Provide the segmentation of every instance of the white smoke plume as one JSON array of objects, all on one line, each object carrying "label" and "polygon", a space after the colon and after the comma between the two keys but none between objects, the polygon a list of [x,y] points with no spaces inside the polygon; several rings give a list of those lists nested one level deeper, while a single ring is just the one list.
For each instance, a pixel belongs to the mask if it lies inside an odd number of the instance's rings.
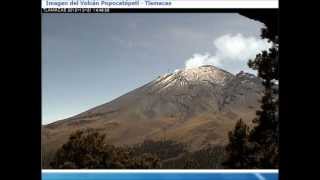
[{"label": "white smoke plume", "polygon": [[207,53],[202,54],[196,53],[190,58],[186,60],[185,65],[186,69],[197,67],[204,65],[213,65],[230,71],[231,72],[237,72],[244,69],[248,69],[247,66],[247,60],[255,58],[256,55],[262,51],[267,50],[272,47],[272,44],[265,39],[259,39],[255,37],[246,37],[241,34],[231,35],[233,34],[226,34],[214,40],[213,45],[215,47],[216,51],[214,55]]}]

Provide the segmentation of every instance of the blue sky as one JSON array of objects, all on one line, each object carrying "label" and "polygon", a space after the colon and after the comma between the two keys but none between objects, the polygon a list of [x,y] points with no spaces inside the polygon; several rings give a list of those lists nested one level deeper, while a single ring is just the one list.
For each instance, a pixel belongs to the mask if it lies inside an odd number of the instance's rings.
[{"label": "blue sky", "polygon": [[234,13],[181,13],[177,14],[161,13],[157,14],[147,13],[70,14],[48,14],[42,15],[42,107],[42,120],[44,124],[69,117],[111,100],[140,86],[168,72],[172,72],[176,69],[180,69],[207,64],[215,65],[234,73],[244,70],[253,73],[246,65],[247,60],[263,49],[266,49],[269,45],[265,40],[261,40],[259,35],[263,24],[249,19]]}]

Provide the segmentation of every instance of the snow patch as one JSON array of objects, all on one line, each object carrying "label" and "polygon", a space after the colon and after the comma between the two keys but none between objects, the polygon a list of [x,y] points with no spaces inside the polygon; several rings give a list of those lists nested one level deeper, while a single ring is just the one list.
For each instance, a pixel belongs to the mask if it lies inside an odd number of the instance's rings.
[{"label": "snow patch", "polygon": [[230,73],[224,71],[220,69],[210,65],[204,65],[206,66],[194,67],[196,68],[182,69],[184,70],[177,69],[171,74],[167,74],[163,76],[162,77],[159,81],[159,85],[163,88],[167,88],[173,86],[185,86],[189,84],[189,82],[193,82],[208,83],[218,84],[223,86],[226,82],[229,79],[234,76]]}]

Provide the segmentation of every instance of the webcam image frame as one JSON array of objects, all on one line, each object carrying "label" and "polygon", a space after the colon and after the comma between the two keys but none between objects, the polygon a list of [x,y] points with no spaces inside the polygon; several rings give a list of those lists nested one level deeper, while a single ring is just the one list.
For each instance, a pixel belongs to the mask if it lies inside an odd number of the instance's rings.
[{"label": "webcam image frame", "polygon": [[[278,12],[263,13],[248,10],[247,12],[179,13],[96,13],[92,14],[52,13],[42,14],[42,132],[41,153],[43,170],[140,170],[177,170],[262,169],[279,169],[279,49]],[[234,177],[253,179],[277,179],[275,175],[256,173],[250,174],[235,174]],[[59,174],[46,174],[46,179],[59,179]],[[191,174],[186,179],[196,176]]]}]

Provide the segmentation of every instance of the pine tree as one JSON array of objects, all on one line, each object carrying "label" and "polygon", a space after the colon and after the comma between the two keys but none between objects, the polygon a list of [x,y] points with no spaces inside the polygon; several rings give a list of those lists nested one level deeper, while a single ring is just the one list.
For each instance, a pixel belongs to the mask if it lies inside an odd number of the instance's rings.
[{"label": "pine tree", "polygon": [[126,147],[116,147],[105,143],[105,135],[99,133],[92,129],[88,129],[81,131],[77,131],[71,134],[68,141],[57,151],[52,162],[50,164],[52,168],[59,169],[123,169],[127,168],[134,169],[143,169],[160,168],[161,166],[160,159],[156,155],[149,153],[134,155],[135,153],[132,148]]},{"label": "pine tree", "polygon": [[88,129],[83,131],[77,131],[71,134],[68,141],[57,151],[51,164],[51,168],[75,168],[79,169],[84,168],[112,168],[110,161],[114,153],[114,147],[104,144],[105,136],[93,131],[92,129]]},{"label": "pine tree", "polygon": [[277,168],[279,163],[279,124],[278,109],[279,103],[278,92],[278,88],[274,81],[279,81],[279,70],[278,49],[275,44],[274,47],[268,52],[264,52],[257,55],[256,59],[248,63],[251,68],[258,70],[258,76],[263,79],[263,84],[265,88],[264,95],[261,101],[261,110],[256,112],[257,118],[252,121],[255,123],[255,127],[251,131],[249,137],[250,142],[253,144],[254,148],[253,154],[256,157],[253,162],[253,166],[257,168]]},{"label": "pine tree", "polygon": [[229,132],[229,143],[226,147],[226,153],[227,155],[226,160],[223,164],[223,166],[230,168],[234,168],[236,169],[241,168],[248,167],[250,162],[250,146],[248,140],[249,131],[249,127],[240,119],[236,124],[234,130]]},{"label": "pine tree", "polygon": [[279,162],[279,117],[278,113],[279,109],[279,92],[278,85],[275,83],[279,81],[279,39],[276,27],[277,27],[277,23],[267,23],[265,28],[262,29],[261,38],[268,38],[273,44],[272,48],[257,55],[254,60],[249,60],[248,64],[250,68],[258,71],[258,77],[262,78],[265,89],[264,94],[261,101],[261,110],[256,112],[257,118],[252,122],[256,125],[251,131],[249,135],[249,140],[253,147],[252,155],[255,157],[252,162],[253,168],[278,168]]},{"label": "pine tree", "polygon": [[[269,42],[272,42],[272,46],[268,51],[264,51],[256,56],[255,60],[249,60],[248,66],[253,69],[258,71],[257,75],[263,80],[263,84],[265,88],[261,103],[261,110],[256,112],[257,117],[253,120],[254,126],[246,136],[245,135],[246,129],[244,124],[242,128],[240,128],[240,122],[238,122],[233,132],[230,133],[229,138],[230,142],[226,149],[228,158],[224,164],[228,167],[239,168],[278,168],[279,162],[279,117],[278,113],[279,107],[279,94],[277,82],[279,81],[279,40],[277,27],[279,26],[274,21],[274,17],[270,18],[265,16],[250,14],[243,14],[258,21],[259,20],[265,23],[266,27],[262,29],[261,37],[269,39]],[[247,141],[243,140],[239,140],[237,145],[234,141],[237,139],[247,139]],[[243,129],[242,133],[237,132],[239,129]],[[238,152],[244,150],[246,152]]]}]

